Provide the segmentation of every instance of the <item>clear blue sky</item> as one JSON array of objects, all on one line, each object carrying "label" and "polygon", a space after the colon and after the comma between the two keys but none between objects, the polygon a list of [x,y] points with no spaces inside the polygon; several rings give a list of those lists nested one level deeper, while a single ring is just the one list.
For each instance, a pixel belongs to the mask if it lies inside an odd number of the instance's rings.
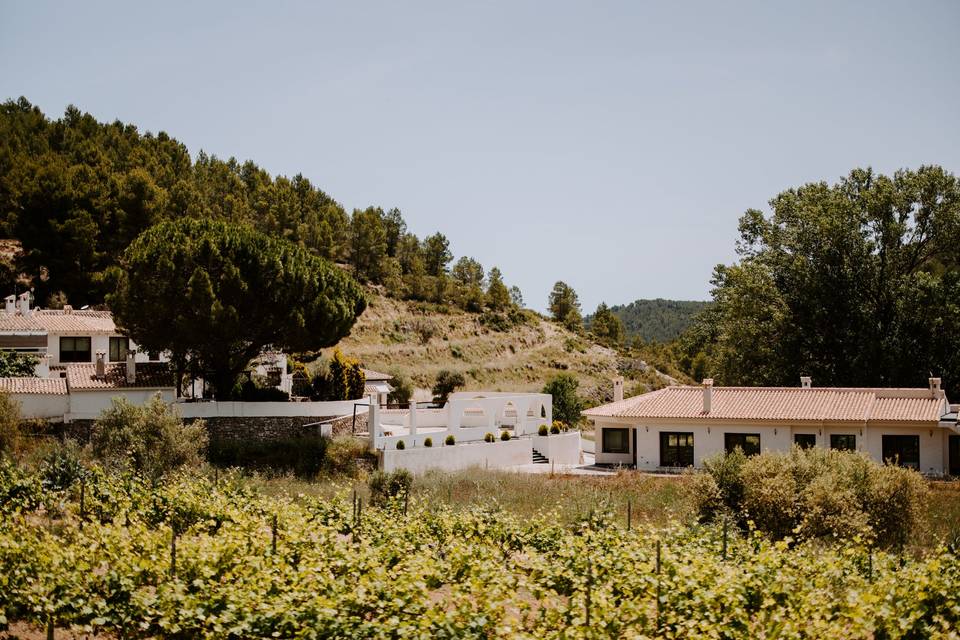
[{"label": "clear blue sky", "polygon": [[529,306],[542,309],[553,281],[563,279],[579,291],[586,313],[602,300],[615,304],[643,297],[706,299],[713,265],[733,260],[737,218],[748,207],[761,207],[783,188],[815,180],[834,181],[854,167],[870,165],[883,172],[935,162],[960,173],[960,2],[792,2],[722,3],[562,2],[206,3],[0,2],[0,99],[24,96],[57,118],[70,102],[104,120],[121,119],[149,131],[165,130],[196,152],[253,160],[274,174],[304,174],[347,207],[400,207],[411,229],[422,236],[440,229],[450,238],[453,251],[502,268],[509,283],[521,286]]}]

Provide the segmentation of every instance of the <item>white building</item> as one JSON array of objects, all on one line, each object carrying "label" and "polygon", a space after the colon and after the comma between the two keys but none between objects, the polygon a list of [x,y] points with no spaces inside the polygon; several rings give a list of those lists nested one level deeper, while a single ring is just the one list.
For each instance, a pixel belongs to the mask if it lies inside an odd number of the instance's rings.
[{"label": "white building", "polygon": [[[104,353],[108,363],[126,363],[128,352],[136,352],[136,345],[128,338],[119,333],[110,312],[84,309],[74,310],[69,305],[58,310],[30,308],[30,293],[24,292],[17,297],[10,295],[5,298],[5,305],[0,314],[0,349],[35,354],[41,358],[36,373],[39,377],[48,377],[50,369],[73,363],[94,363],[98,352]],[[161,361],[165,359],[159,354],[135,353],[137,362]]]},{"label": "white building", "polygon": [[786,388],[758,387],[715,387],[709,378],[700,386],[674,386],[623,400],[621,379],[616,380],[614,402],[582,412],[596,425],[596,463],[652,470],[702,465],[704,458],[739,446],[748,454],[769,450],[786,452],[793,444],[864,451],[877,461],[890,460],[932,475],[960,475],[960,436],[956,411],[952,411],[938,378],[930,378],[929,388],[815,388],[805,376],[800,387]]}]

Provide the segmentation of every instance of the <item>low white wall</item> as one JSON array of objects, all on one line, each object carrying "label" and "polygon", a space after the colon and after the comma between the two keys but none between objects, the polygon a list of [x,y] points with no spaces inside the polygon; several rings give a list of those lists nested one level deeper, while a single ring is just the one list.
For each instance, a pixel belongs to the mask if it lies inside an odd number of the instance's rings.
[{"label": "low white wall", "polygon": [[569,432],[544,436],[532,436],[533,448],[548,458],[551,463],[563,465],[575,465],[580,463],[581,441],[580,432],[575,430]]},{"label": "low white wall", "polygon": [[21,416],[26,419],[51,419],[62,420],[69,410],[69,396],[65,394],[61,395],[45,394],[19,394],[11,393],[10,398],[20,404]]},{"label": "low white wall", "polygon": [[356,404],[361,404],[365,406],[357,406],[357,415],[364,415],[367,411],[366,400],[359,400],[319,402],[254,402],[228,401],[178,402],[176,406],[185,418],[250,417],[323,417],[352,415]]},{"label": "low white wall", "polygon": [[385,449],[378,452],[381,469],[388,472],[401,468],[406,469],[412,473],[421,474],[430,469],[438,469],[450,471],[466,469],[471,467],[492,468],[502,468],[532,463],[531,441],[528,437],[508,441],[462,443],[451,446],[435,446],[431,448]]},{"label": "low white wall", "polygon": [[[94,419],[98,418],[103,411],[110,407],[114,398],[123,398],[135,405],[144,405],[159,391],[155,389],[111,389],[100,391],[72,391],[69,395],[69,410],[65,416],[65,420],[69,421],[73,420]],[[175,395],[173,389],[160,392],[165,403],[172,403]]]}]

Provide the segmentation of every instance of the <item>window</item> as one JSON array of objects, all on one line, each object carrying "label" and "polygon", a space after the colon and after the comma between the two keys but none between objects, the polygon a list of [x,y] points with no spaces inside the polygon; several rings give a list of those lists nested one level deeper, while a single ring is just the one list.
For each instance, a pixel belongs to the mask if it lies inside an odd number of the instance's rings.
[{"label": "window", "polygon": [[126,360],[127,355],[129,348],[129,339],[125,337],[111,337],[109,340],[109,360],[112,362],[122,362]]},{"label": "window", "polygon": [[810,449],[816,446],[816,434],[798,434],[800,433],[794,435],[794,443],[802,449]]},{"label": "window", "polygon": [[660,466],[667,467],[687,467],[694,465],[694,437],[693,433],[684,433],[664,432],[660,434]]},{"label": "window", "polygon": [[919,469],[919,436],[903,435],[882,435],[882,455],[884,461],[901,466],[915,469]]},{"label": "window", "polygon": [[831,449],[846,451],[852,451],[856,450],[856,436],[852,434],[831,434],[830,439],[830,445]]},{"label": "window", "polygon": [[629,453],[629,428],[604,428],[602,431],[602,453],[620,453],[622,454]]},{"label": "window", "polygon": [[60,362],[91,362],[91,337],[60,337]]},{"label": "window", "polygon": [[742,448],[743,453],[749,456],[759,454],[760,452],[760,434],[725,433],[724,435],[725,449],[727,453],[731,453],[738,447]]}]

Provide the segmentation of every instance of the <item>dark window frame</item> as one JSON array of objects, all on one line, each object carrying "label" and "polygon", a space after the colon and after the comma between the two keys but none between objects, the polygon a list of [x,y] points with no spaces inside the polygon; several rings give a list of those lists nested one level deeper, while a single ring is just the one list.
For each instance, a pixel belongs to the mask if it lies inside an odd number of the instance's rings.
[{"label": "dark window frame", "polygon": [[[724,434],[724,448],[727,453],[731,453],[739,446],[745,455],[750,456],[759,454],[761,451],[761,434],[757,433],[746,433],[728,432]],[[755,445],[749,441],[753,438],[757,439]]]},{"label": "dark window frame", "polygon": [[[601,429],[601,452],[613,454],[630,454],[630,428],[626,427],[614,427],[606,428]],[[608,435],[616,432],[623,434],[623,448],[613,448],[608,445]]]},{"label": "dark window frame", "polygon": [[[59,360],[63,362],[78,363],[91,362],[92,354],[92,338],[88,336],[61,336],[59,339]],[[77,345],[79,341],[86,341],[86,349],[78,349]],[[64,348],[68,343],[72,344],[71,348]]]},{"label": "dark window frame", "polygon": [[[883,462],[895,464],[898,466],[919,470],[920,466],[920,435],[889,434],[887,435],[881,435],[881,449]],[[903,444],[908,441],[911,443],[908,449],[910,457],[903,456],[904,449]]]},{"label": "dark window frame", "polygon": [[[830,447],[832,450],[847,451],[856,451],[856,434],[830,434]],[[846,441],[848,444],[841,444]]]},{"label": "dark window frame", "polygon": [[796,433],[794,436],[794,443],[802,449],[808,449],[815,448],[817,444],[815,434],[803,433]]},{"label": "dark window frame", "polygon": [[[110,362],[125,362],[129,349],[129,338],[122,336],[110,336],[108,344],[108,358]],[[117,348],[117,356],[114,355],[114,344],[123,345],[122,352],[122,356],[120,355],[121,351],[120,347]]]},{"label": "dark window frame", "polygon": [[[660,467],[688,467],[694,465],[694,432],[660,432]],[[672,445],[670,439],[674,440]]]}]

